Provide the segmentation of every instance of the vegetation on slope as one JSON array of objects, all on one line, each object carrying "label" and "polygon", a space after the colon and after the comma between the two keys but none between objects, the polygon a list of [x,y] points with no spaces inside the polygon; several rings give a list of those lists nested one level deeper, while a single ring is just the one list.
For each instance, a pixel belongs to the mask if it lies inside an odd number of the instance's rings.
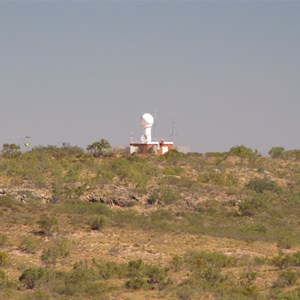
[{"label": "vegetation on slope", "polygon": [[299,261],[300,239],[300,167],[297,151],[287,151],[277,146],[270,150],[271,157],[264,157],[244,146],[234,147],[227,153],[185,154],[172,151],[162,156],[143,157],[136,155],[129,156],[100,151],[87,153],[80,148],[67,146],[59,148],[51,146],[35,148],[25,153],[5,150],[0,159],[0,298],[9,299],[132,299],[271,299],[300,299]]}]

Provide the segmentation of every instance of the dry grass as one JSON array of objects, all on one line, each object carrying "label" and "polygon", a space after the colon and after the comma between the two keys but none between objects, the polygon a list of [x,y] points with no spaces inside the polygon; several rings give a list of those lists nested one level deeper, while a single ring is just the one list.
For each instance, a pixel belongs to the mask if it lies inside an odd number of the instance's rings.
[{"label": "dry grass", "polygon": [[[271,263],[279,252],[294,253],[300,250],[300,245],[296,237],[290,249],[279,249],[277,240],[264,236],[264,232],[253,233],[251,241],[244,238],[226,238],[222,231],[218,232],[218,227],[208,227],[206,235],[186,224],[184,212],[192,219],[195,210],[200,210],[198,218],[203,218],[203,226],[207,226],[211,220],[225,222],[227,217],[218,218],[223,213],[239,214],[238,206],[204,206],[215,200],[219,203],[233,203],[246,200],[258,196],[286,203],[297,201],[295,196],[299,191],[297,180],[300,167],[300,163],[259,157],[252,160],[231,156],[209,156],[170,158],[149,158],[145,160],[134,159],[124,163],[124,158],[75,159],[49,160],[50,170],[47,174],[46,185],[39,186],[39,180],[23,179],[18,175],[0,174],[1,188],[7,190],[11,200],[0,195],[0,235],[7,235],[7,241],[0,247],[0,251],[9,254],[9,263],[0,268],[15,285],[0,293],[0,298],[24,300],[36,291],[17,290],[18,278],[26,268],[44,266],[41,257],[42,251],[51,245],[56,237],[63,237],[71,241],[70,255],[55,265],[55,270],[71,272],[75,263],[84,260],[98,259],[124,264],[132,260],[142,259],[147,264],[170,268],[170,262],[175,255],[183,258],[192,250],[197,252],[222,253],[229,257],[237,258],[238,264],[221,269],[220,274],[229,276],[237,283],[242,282],[244,274],[254,270],[256,277],[251,284],[256,286],[262,299],[268,299],[272,285],[281,271]],[[108,286],[114,286],[107,299],[177,299],[177,288],[194,276],[189,268],[185,266],[177,272],[170,271],[172,284],[164,289],[146,289],[131,291],[124,287],[125,278],[112,278],[104,282]],[[114,205],[109,208],[76,206],[78,202],[71,202],[80,198],[82,203],[87,203],[86,196],[92,193],[103,196],[116,197],[128,197],[133,194],[139,199],[133,211],[138,217],[134,220],[130,219],[131,211]],[[268,179],[281,188],[281,194],[257,194],[246,187],[252,178]],[[147,200],[152,192],[160,192],[161,185],[176,190],[180,196],[178,201],[148,205]],[[42,235],[39,231],[38,220],[46,212],[59,220],[59,230],[52,236]],[[236,218],[236,224],[223,225],[244,229],[244,223],[252,225],[259,221],[258,225],[264,224],[264,211],[256,209],[253,216],[241,216]],[[89,219],[96,214],[102,214],[109,219],[103,230],[90,230]],[[38,249],[31,254],[21,250],[20,245],[25,236],[38,240]],[[193,299],[215,299],[213,287],[209,285],[200,292],[192,284],[190,287],[197,292]],[[169,211],[171,216],[161,213],[160,218],[152,220],[159,223],[151,227],[146,224],[156,212]],[[58,204],[47,203],[53,198],[55,181],[59,182]],[[99,173],[102,169],[113,174],[113,179],[109,182]],[[125,165],[124,169],[119,168],[114,174],[114,159]],[[92,299],[94,297],[80,294],[69,299]],[[130,177],[121,179],[125,167],[130,168]],[[294,286],[281,289],[285,292],[299,288],[299,279]],[[300,225],[293,219],[289,219],[290,227],[297,229]],[[18,196],[28,194],[25,203],[20,203]],[[0,164],[10,164],[5,158],[0,158]],[[138,185],[147,187],[146,192],[137,189]],[[160,227],[159,222],[166,222],[170,227]],[[265,229],[263,225],[257,229],[269,230],[268,222]],[[284,206],[286,210],[293,212],[293,207]],[[139,169],[141,165],[145,167],[141,176]],[[70,201],[70,206],[63,205],[66,201]],[[144,175],[146,182],[140,182]],[[19,172],[16,165],[10,165],[14,168]],[[67,174],[74,176],[66,179]],[[291,232],[293,239],[296,232]],[[299,267],[293,268],[299,272]],[[76,167],[72,166],[75,161]]]}]

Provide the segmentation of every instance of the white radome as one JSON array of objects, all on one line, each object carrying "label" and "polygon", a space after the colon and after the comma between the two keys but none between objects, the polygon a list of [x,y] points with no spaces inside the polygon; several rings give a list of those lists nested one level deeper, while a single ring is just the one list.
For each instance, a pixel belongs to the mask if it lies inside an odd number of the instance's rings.
[{"label": "white radome", "polygon": [[142,127],[151,127],[153,124],[154,123],[154,119],[152,115],[148,113],[144,113],[141,118],[141,123]]}]

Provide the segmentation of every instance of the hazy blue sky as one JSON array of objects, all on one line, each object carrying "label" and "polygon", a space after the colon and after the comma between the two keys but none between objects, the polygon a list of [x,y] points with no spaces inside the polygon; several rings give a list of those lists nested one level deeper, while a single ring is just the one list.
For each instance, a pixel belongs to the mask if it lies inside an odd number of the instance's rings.
[{"label": "hazy blue sky", "polygon": [[7,142],[16,142],[18,136],[30,135],[33,145],[46,144],[60,145],[64,142],[84,146],[101,138],[106,138],[114,145],[128,145],[131,130],[138,139],[142,133],[139,123],[139,119],[143,112],[158,113],[156,136],[170,138],[172,118],[175,124],[175,142],[180,145],[189,145],[194,152],[225,151],[233,146],[242,144],[265,153],[273,146],[283,146],[289,149],[300,148],[299,132],[300,122],[300,1],[0,1],[0,101],[1,107],[0,130],[0,144]]}]

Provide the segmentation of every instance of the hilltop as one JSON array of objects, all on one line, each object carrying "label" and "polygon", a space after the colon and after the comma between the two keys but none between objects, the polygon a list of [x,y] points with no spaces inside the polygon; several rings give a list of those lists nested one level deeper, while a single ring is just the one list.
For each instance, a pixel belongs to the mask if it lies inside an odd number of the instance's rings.
[{"label": "hilltop", "polygon": [[298,151],[285,151],[281,147],[272,148],[271,156],[265,157],[243,146],[233,147],[229,152],[200,154],[196,153],[183,154],[173,150],[162,156],[121,155],[107,152],[95,157],[79,148],[68,146],[59,148],[50,146],[36,148],[24,153],[3,153],[0,159],[0,299],[7,299],[202,299],[300,299],[300,160]]}]

